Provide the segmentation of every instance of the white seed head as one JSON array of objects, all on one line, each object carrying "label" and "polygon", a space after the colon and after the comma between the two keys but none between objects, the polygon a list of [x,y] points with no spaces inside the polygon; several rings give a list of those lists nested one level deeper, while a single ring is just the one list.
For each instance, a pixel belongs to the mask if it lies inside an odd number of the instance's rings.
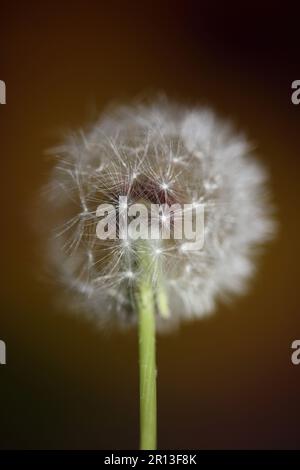
[{"label": "white seed head", "polygon": [[72,307],[90,315],[100,324],[116,321],[124,325],[135,324],[137,319],[134,307],[134,291],[140,276],[140,258],[148,247],[128,240],[101,240],[96,237],[97,207],[103,203],[117,205],[119,196],[128,196],[128,205],[141,200],[151,203],[192,203],[194,207],[205,205],[205,240],[202,250],[188,251],[183,240],[157,240],[149,245],[149,264],[154,294],[163,286],[168,299],[170,314],[166,319],[157,313],[157,324],[159,328],[185,318],[200,317],[214,311],[217,298],[225,298],[230,294],[243,293],[253,272],[257,249],[272,236],[274,227],[266,186],[266,172],[255,158],[244,136],[234,134],[230,125],[219,120],[211,110],[199,108],[189,109],[160,99],[149,105],[138,104],[117,108],[104,115],[89,129],[68,136],[63,144],[55,150],[57,161],[47,188],[47,207],[43,214],[54,228],[50,236],[48,253],[54,265],[59,281],[69,289],[68,300]]}]

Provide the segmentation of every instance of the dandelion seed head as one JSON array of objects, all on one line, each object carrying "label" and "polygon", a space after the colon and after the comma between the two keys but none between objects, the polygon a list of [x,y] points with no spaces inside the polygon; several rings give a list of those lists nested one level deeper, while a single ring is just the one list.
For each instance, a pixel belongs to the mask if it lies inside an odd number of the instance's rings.
[{"label": "dandelion seed head", "polygon": [[[255,157],[245,137],[234,132],[231,125],[218,119],[211,110],[199,108],[191,109],[163,100],[158,100],[150,104],[138,104],[116,108],[105,114],[90,128],[69,135],[63,144],[55,149],[56,161],[47,189],[47,204],[45,208],[51,231],[47,253],[52,261],[58,280],[69,289],[68,301],[72,308],[85,312],[100,324],[115,322],[122,325],[135,324],[137,320],[133,305],[134,290],[140,274],[139,259],[148,248],[129,239],[101,240],[96,237],[97,209],[100,204],[108,204],[116,208],[120,197],[125,198],[121,204],[120,213],[128,211],[132,203],[142,201],[151,204],[193,203],[194,209],[203,204],[205,212],[205,240],[202,249],[190,252],[183,240],[152,240],[149,245],[148,268],[152,279],[154,296],[163,283],[169,303],[170,316],[166,319],[157,316],[157,328],[184,319],[200,317],[214,311],[218,299],[245,292],[249,280],[253,274],[258,250],[274,234],[274,224],[266,186],[267,173]],[[164,225],[170,217],[164,212],[157,217]]]}]

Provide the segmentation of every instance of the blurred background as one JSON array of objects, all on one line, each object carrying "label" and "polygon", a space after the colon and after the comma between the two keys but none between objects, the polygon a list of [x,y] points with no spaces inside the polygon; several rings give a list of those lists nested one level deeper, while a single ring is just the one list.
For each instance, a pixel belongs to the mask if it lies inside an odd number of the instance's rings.
[{"label": "blurred background", "polygon": [[1,4],[0,57],[0,77],[7,85],[7,105],[0,105],[0,129],[2,229],[0,337],[7,345],[7,365],[0,367],[0,447],[4,449],[130,449],[138,448],[138,377],[136,332],[98,331],[94,325],[53,306],[61,292],[56,286],[44,280],[39,252],[42,247],[33,227],[33,213],[39,188],[45,182],[52,163],[44,151],[60,141],[62,131],[79,127],[92,120],[111,102],[126,101],[141,95],[163,91],[171,98],[187,103],[211,105],[221,116],[232,118],[238,129],[244,129],[256,146],[261,159],[270,171],[273,197],[280,223],[280,232],[262,258],[249,294],[228,306],[220,305],[215,315],[201,321],[184,325],[174,334],[158,337],[158,395],[159,449],[299,448],[300,409],[299,404],[300,368],[291,364],[291,342],[300,337],[298,270],[300,107],[291,104],[291,82],[300,78],[299,49],[299,15],[285,3],[285,10],[253,2],[240,8],[234,5],[203,7],[201,2],[119,2],[74,1],[70,4],[46,0],[41,4],[29,2]]}]

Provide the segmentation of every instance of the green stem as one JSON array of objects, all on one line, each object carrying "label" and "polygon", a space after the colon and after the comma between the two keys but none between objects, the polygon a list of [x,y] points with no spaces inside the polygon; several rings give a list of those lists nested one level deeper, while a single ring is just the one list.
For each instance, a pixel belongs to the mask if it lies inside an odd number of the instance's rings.
[{"label": "green stem", "polygon": [[139,286],[137,297],[137,305],[139,321],[139,361],[140,383],[140,449],[145,450],[155,450],[157,437],[157,413],[156,390],[156,359],[155,336],[155,305],[153,295],[153,291],[151,283],[147,276],[142,276]]}]

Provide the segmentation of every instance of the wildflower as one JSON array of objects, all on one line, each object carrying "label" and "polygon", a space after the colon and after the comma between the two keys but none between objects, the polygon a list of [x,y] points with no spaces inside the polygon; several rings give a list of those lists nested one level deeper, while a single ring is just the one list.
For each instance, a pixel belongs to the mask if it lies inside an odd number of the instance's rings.
[{"label": "wildflower", "polygon": [[[120,324],[127,325],[138,323],[140,368],[140,424],[142,449],[156,449],[156,391],[155,330],[183,319],[203,316],[212,312],[218,297],[244,292],[254,268],[254,258],[258,247],[271,237],[273,230],[271,211],[266,192],[266,172],[254,157],[244,136],[234,134],[230,126],[220,121],[210,110],[185,108],[163,100],[149,105],[136,104],[130,107],[121,107],[101,117],[96,124],[84,132],[70,135],[56,151],[57,161],[48,187],[49,205],[55,219],[56,232],[49,242],[49,251],[60,280],[70,291],[68,298],[74,307],[91,315],[100,325],[115,320]],[[204,242],[191,251],[191,244],[179,236],[162,236],[171,232],[170,217],[174,225],[185,215],[187,204],[190,211],[204,207]],[[162,231],[155,230],[152,238],[133,236],[133,232],[149,233],[148,209],[155,204],[159,209],[151,213]],[[133,228],[128,236],[127,222],[130,215]],[[132,211],[134,204],[140,207],[139,217]],[[105,216],[105,222],[99,222],[99,216]]]}]

